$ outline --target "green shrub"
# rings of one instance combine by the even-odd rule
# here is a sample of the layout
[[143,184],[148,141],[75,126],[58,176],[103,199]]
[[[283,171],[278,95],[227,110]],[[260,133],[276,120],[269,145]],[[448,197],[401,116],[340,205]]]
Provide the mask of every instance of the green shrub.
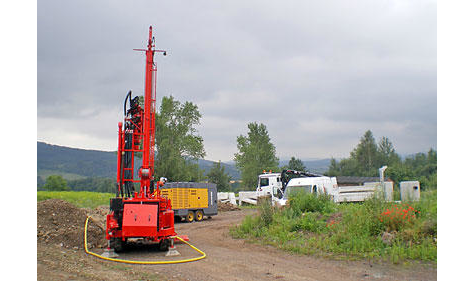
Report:
[[296,219],[294,224],[292,224],[291,231],[297,231],[301,230],[308,231],[316,233],[319,233],[324,232],[328,224],[324,219],[324,217],[318,213],[314,213],[310,212],[311,213],[303,213],[301,218],[297,220]]
[[67,181],[60,175],[50,175],[46,180],[46,182],[43,187],[43,189],[50,191],[66,191],[71,189],[67,186]]
[[[397,205],[373,198],[362,203],[347,203],[336,205],[328,197],[318,196],[303,193],[291,195],[289,200],[290,206],[280,209],[271,208],[270,204],[260,206],[258,215],[246,217],[241,225],[232,228],[231,232],[235,238],[245,238],[249,239],[258,238],[258,242],[274,246],[284,250],[302,254],[329,254],[363,258],[379,258],[387,259],[395,263],[408,259],[437,261],[437,244],[435,240],[437,233],[436,207],[437,202],[436,191],[424,191],[420,202],[415,202],[405,205]],[[391,208],[399,208],[399,217],[404,217],[405,212],[400,210],[407,210],[412,216],[409,222],[405,221],[395,226],[391,225],[392,221],[385,221],[383,214]],[[417,213],[408,207],[421,211]]]
[[326,194],[322,193],[317,194],[301,192],[294,192],[289,195],[289,205],[296,215],[308,212],[318,212],[322,214],[326,214],[331,213],[336,211],[336,204],[332,201],[330,196]]
[[271,204],[269,200],[264,200],[259,206],[260,221],[265,227],[269,226],[272,222],[273,221],[274,209]]
[[259,227],[259,217],[248,215],[248,217],[247,215],[239,226],[234,226],[230,228],[230,232],[233,238],[244,238],[248,236],[249,235],[254,236],[258,236],[256,231]]

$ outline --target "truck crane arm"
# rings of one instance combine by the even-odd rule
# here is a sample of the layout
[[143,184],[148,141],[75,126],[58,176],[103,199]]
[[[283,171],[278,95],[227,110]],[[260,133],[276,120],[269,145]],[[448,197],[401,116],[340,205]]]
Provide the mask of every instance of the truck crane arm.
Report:
[[287,185],[292,178],[303,177],[320,177],[324,175],[318,174],[307,172],[302,171],[290,170],[284,169],[281,173],[282,189],[282,193],[284,192]]

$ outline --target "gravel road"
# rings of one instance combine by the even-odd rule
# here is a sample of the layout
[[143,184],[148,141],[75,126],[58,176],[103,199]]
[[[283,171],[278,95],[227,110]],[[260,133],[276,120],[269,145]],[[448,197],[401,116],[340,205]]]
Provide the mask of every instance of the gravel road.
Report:
[[[256,211],[248,208],[240,211],[221,212],[218,216],[199,222],[191,223],[176,223],[176,233],[188,235],[193,245],[206,252],[207,256],[204,260],[184,264],[162,265],[130,265],[104,261],[85,254],[82,249],[67,249],[57,245],[48,245],[38,240],[37,259],[37,272],[38,280],[437,280],[437,264],[428,264],[412,263],[408,265],[398,265],[383,263],[373,263],[366,261],[340,261],[324,258],[295,255],[269,247],[246,242],[244,240],[232,239],[229,235],[229,227],[238,224],[247,214],[251,214]],[[154,247],[146,247],[138,245],[130,249],[127,253],[121,254],[121,258],[140,260],[165,260],[164,253],[159,251]],[[176,244],[182,258],[196,257],[198,254],[184,244]]]

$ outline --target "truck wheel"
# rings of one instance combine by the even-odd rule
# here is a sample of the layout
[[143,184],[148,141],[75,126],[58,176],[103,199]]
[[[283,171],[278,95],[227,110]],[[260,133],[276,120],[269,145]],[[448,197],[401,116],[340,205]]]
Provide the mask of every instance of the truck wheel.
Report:
[[114,251],[118,253],[123,251],[125,244],[125,242],[120,238],[112,238],[111,241],[111,246],[114,250]]
[[195,220],[198,221],[202,221],[204,216],[203,212],[202,210],[199,210],[195,211]]
[[188,211],[188,213],[186,217],[186,221],[190,223],[194,221],[194,212],[192,211]]
[[159,249],[162,251],[167,251],[169,247],[170,243],[170,240],[168,239],[163,239],[159,244]]

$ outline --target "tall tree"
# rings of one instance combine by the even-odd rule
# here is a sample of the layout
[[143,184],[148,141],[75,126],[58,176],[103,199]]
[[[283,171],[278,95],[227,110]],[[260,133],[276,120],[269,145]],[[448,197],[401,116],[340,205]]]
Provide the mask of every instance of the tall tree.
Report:
[[391,142],[388,138],[383,136],[380,141],[378,145],[379,162],[377,166],[387,165],[389,166],[393,166],[399,164],[401,160],[400,158],[395,151],[395,150],[392,143]]
[[400,157],[396,152],[390,140],[386,137],[382,137],[377,146],[372,133],[369,129],[360,140],[358,144],[350,154],[350,157],[343,159],[338,162],[333,158],[331,162],[327,174],[334,176],[342,175],[343,176],[378,176],[378,168],[383,165],[394,166],[401,163]]
[[166,177],[170,180],[177,181],[197,181],[203,179],[203,170],[199,169],[197,159],[205,157],[205,152],[202,137],[198,135],[196,126],[200,124],[201,115],[196,105],[190,102],[181,103],[170,96],[162,98],[159,112],[156,116],[156,143],[157,155],[155,163],[155,177]]
[[269,135],[265,125],[253,122],[248,124],[248,128],[249,130],[247,136],[241,135],[237,137],[237,143],[238,153],[235,154],[234,160],[238,169],[241,171],[241,176],[244,186],[248,188],[254,188],[256,184],[258,176],[263,170],[277,170],[279,162],[276,156],[276,151],[275,146],[271,143]]
[[378,160],[378,155],[377,146],[374,138],[372,133],[369,129],[360,140],[360,142],[355,149],[351,153],[349,157],[355,159],[361,169],[360,170],[363,176],[371,176],[377,173],[377,166],[379,165]]
[[342,159],[338,162],[334,159],[331,160],[329,168],[326,174],[330,176],[378,176],[378,168],[385,164],[389,167],[384,174],[395,182],[395,187],[399,186],[400,181],[411,180],[419,180],[422,188],[437,188],[437,152],[431,148],[427,154],[423,153],[418,153],[412,156],[406,158],[402,161],[389,139],[383,136],[377,146],[376,145],[371,131],[367,131],[360,141],[356,148],[352,151],[349,158]]
[[431,148],[428,152],[427,156],[427,160],[429,164],[437,164],[437,154],[436,150],[435,150]]
[[221,161],[213,163],[213,166],[206,176],[210,182],[214,183],[218,186],[217,187],[218,192],[227,191],[231,190],[230,189],[230,182],[231,176],[225,172],[225,168],[223,164],[222,166]]
[[303,171],[306,172],[307,170],[305,166],[301,160],[297,158],[293,157],[292,156],[288,163],[287,168],[291,170]]
[[339,164],[336,160],[336,159],[332,157],[330,163],[328,170],[325,174],[331,177],[341,175],[341,168]]

